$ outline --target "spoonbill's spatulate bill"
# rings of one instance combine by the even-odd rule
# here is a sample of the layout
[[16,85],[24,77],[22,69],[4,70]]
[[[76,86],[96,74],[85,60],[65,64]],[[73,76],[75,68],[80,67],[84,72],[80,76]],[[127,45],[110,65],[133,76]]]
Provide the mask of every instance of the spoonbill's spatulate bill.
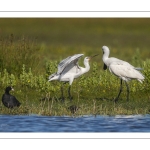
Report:
[[122,91],[122,80],[124,80],[127,88],[127,102],[129,99],[129,87],[127,83],[129,81],[133,79],[135,79],[142,83],[142,82],[144,79],[144,75],[140,72],[141,68],[137,68],[133,66],[127,62],[113,57],[109,57],[110,51],[108,47],[107,46],[103,46],[102,48],[103,54],[102,61],[103,59],[104,65],[103,69],[106,70],[108,66],[109,71],[116,76],[120,78],[120,90],[116,98],[115,97],[115,102],[117,102]]
[[[68,94],[71,101],[72,99],[72,97],[70,91],[71,86],[75,78],[77,78],[84,74],[90,70],[89,60],[93,57],[98,56],[96,55],[95,55],[91,57],[86,57],[84,58],[84,62],[85,68],[82,67],[78,65],[78,63],[79,59],[85,54],[75,54],[75,55],[67,57],[67,58],[63,60],[58,64],[58,68],[57,72],[49,76],[49,81],[56,80],[67,82],[69,82]],[[63,88],[61,85],[62,99],[63,101],[64,99],[63,92]]]

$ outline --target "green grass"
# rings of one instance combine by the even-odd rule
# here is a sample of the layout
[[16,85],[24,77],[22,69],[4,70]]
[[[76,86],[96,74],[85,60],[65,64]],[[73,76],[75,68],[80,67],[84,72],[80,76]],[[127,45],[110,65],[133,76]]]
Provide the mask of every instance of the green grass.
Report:
[[[1,25],[0,30],[0,85],[1,89],[0,94],[3,95],[5,87],[9,85],[14,86],[15,90],[12,94],[16,96],[22,104],[21,107],[10,110],[6,108],[0,103],[1,114],[23,114],[27,115],[33,113],[33,114],[48,115],[89,115],[91,114],[96,115],[139,114],[149,114],[150,112],[149,94],[150,86],[150,58],[149,48],[150,46],[149,38],[150,32],[149,28],[150,24],[150,19],[138,18],[117,18],[53,18],[0,18]],[[82,53],[86,56],[90,56],[96,54],[101,54],[94,58],[90,63],[91,68],[89,72],[74,81],[71,90],[73,97],[74,97],[72,103],[66,98],[64,103],[59,100],[61,83],[57,81],[48,82],[48,76],[57,71],[57,64],[63,59],[69,56],[78,53]],[[138,67],[142,67],[144,71],[142,71],[146,78],[143,84],[142,84],[137,81],[130,82],[130,101],[126,103],[126,90],[125,86],[117,104],[115,104],[113,100],[118,93],[120,81],[114,75],[110,74],[109,70],[105,71],[103,70],[102,55],[101,47],[106,44],[111,50],[110,56],[116,57],[125,60]],[[79,110],[74,114],[67,108],[72,105],[79,106]],[[68,83],[64,87],[66,97],[68,97],[67,93]],[[83,59],[82,57],[79,63],[83,67]]]

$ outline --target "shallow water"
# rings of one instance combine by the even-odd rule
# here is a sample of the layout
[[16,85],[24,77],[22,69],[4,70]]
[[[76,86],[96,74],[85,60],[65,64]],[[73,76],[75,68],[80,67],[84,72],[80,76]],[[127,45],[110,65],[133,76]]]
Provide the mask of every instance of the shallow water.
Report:
[[27,116],[23,115],[0,115],[0,132],[150,132],[150,115],[129,115],[123,116],[119,115],[115,116],[81,116],[77,117],[63,116],[45,116],[31,115]]

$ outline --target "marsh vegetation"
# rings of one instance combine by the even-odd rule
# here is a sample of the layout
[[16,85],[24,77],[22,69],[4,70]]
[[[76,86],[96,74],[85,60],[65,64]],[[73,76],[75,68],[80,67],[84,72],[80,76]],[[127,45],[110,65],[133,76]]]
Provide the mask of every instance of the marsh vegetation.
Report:
[[[94,19],[79,19],[55,18],[31,19],[21,18],[15,19],[11,18],[3,19],[1,17],[0,38],[0,88],[1,86],[0,94],[2,95],[6,86],[14,86],[15,91],[10,93],[16,96],[21,103],[20,108],[8,109],[1,104],[0,105],[0,110],[1,114],[34,114],[59,116],[64,115],[97,115],[136,114],[150,114],[150,67],[150,55],[149,51],[150,43],[150,32],[149,28],[150,24],[150,19],[104,19],[100,18]],[[60,99],[61,94],[60,88],[62,84],[58,81],[48,82],[48,76],[55,72],[56,72],[58,63],[63,59],[69,56],[78,53],[82,53],[86,56],[90,56],[94,54],[100,54],[99,56],[94,58],[90,63],[91,68],[89,72],[74,81],[71,91],[74,99],[71,102],[67,97],[63,103]],[[110,74],[109,70],[103,71],[102,54],[101,47],[104,45],[109,46],[111,51],[110,56],[113,56],[129,62],[134,66],[143,68],[142,72],[145,76],[145,80],[142,84],[137,81],[132,81],[129,83],[130,87],[130,99],[128,103],[126,100],[126,88],[124,88],[118,103],[114,103],[114,99],[119,89],[119,79]],[[70,106],[77,106],[77,111],[70,111]],[[82,67],[84,57],[83,57],[79,62]],[[67,87],[68,83],[63,86]],[[67,96],[67,89],[65,93]]]

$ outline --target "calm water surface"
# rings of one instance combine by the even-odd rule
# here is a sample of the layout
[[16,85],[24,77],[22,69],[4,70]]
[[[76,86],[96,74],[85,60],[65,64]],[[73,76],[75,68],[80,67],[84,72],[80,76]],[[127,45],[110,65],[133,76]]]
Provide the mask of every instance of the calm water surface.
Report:
[[114,116],[81,116],[77,117],[63,116],[45,116],[31,115],[27,116],[23,115],[0,115],[0,132],[150,132],[150,115],[134,115],[120,116],[122,115]]

